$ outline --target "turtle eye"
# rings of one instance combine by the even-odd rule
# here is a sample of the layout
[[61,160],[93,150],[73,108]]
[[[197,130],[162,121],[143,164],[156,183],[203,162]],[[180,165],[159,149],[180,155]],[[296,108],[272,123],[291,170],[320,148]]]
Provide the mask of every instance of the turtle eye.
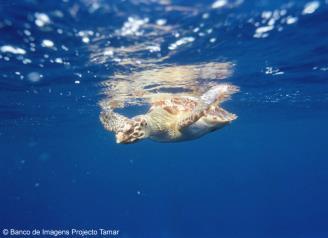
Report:
[[132,135],[132,136],[137,137],[139,134],[138,130],[137,132],[136,130]]
[[126,124],[123,129],[124,131],[128,131],[131,130],[132,126],[130,124]]

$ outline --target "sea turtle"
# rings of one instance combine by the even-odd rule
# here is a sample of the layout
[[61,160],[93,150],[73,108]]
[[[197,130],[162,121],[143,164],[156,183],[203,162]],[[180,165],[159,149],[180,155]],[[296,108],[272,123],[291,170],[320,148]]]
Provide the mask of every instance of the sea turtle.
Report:
[[220,103],[230,98],[233,93],[239,91],[238,87],[228,84],[220,84],[211,88],[200,97],[186,96],[174,96],[164,99],[155,101],[151,103],[151,107],[146,114],[136,116],[130,119],[113,111],[109,108],[103,110],[100,115],[100,120],[106,129],[116,134],[116,142],[125,144],[137,142],[142,139],[147,138],[161,142],[174,142],[194,139],[202,136],[209,132],[219,129],[228,124],[238,117],[234,114],[230,113],[220,107]]

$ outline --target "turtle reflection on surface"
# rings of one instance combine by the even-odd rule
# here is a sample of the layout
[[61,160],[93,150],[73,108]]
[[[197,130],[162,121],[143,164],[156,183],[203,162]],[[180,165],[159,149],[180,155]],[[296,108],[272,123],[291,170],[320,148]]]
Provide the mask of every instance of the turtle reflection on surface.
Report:
[[207,63],[205,64],[174,66],[165,66],[124,75],[122,74],[116,74],[107,81],[103,82],[102,85],[104,87],[103,92],[107,97],[100,103],[106,107],[110,106],[112,108],[123,107],[129,105],[139,105],[172,96],[173,93],[176,96],[199,96],[206,91],[210,87],[216,85],[218,80],[224,79],[230,76],[232,71],[232,63]]

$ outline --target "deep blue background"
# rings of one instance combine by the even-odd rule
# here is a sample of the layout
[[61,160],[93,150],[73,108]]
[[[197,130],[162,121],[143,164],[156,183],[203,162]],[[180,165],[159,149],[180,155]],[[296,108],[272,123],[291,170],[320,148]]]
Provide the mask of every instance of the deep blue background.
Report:
[[[172,1],[176,4],[191,6],[199,5],[200,13],[194,16],[162,11],[156,3],[135,5],[128,1],[95,1],[104,7],[90,13],[90,1],[36,1],[1,1],[0,6],[0,45],[13,45],[27,50],[27,57],[32,60],[32,64],[24,64],[11,53],[1,53],[0,70],[0,228],[50,228],[54,229],[87,228],[120,228],[120,237],[146,238],[157,237],[201,238],[289,237],[305,238],[328,237],[328,170],[327,141],[328,97],[327,71],[328,65],[328,5],[320,0],[320,6],[313,14],[301,15],[302,10],[307,1],[247,1],[237,7],[211,10],[212,1]],[[199,37],[191,46],[183,48],[166,62],[174,64],[199,63],[226,60],[236,63],[234,75],[227,80],[241,87],[241,92],[223,106],[240,117],[230,126],[195,141],[172,144],[163,144],[147,141],[127,146],[115,144],[113,135],[104,130],[98,119],[99,111],[98,101],[104,97],[98,84],[118,70],[112,61],[106,65],[90,63],[90,51],[76,34],[79,30],[92,29],[110,33],[118,29],[130,14],[153,19],[166,18],[170,24],[179,23],[179,27],[191,30],[201,22],[201,15],[206,12],[211,15],[205,24],[213,28],[217,42],[213,44]],[[278,32],[275,28],[266,39],[253,38],[255,27],[247,21],[252,18],[260,22],[262,12],[287,7],[289,15],[298,16],[298,21]],[[51,30],[39,30],[33,22],[33,13],[38,12],[52,14],[55,9],[64,12],[63,18],[52,17]],[[65,44],[70,51],[44,49],[38,45],[42,39],[52,39],[56,45]],[[15,72],[25,76],[30,72],[38,72],[44,76],[37,84],[20,78]],[[68,67],[41,60],[45,53],[52,58],[61,57],[71,63]],[[24,29],[30,29],[37,45],[35,53],[29,51],[29,43],[23,33]],[[74,3],[80,7],[75,19],[67,13]],[[272,67],[285,73],[280,75],[266,74],[266,67]],[[113,38],[111,43],[124,45],[127,40]],[[66,32],[60,35],[55,32],[58,27]],[[6,55],[10,61],[3,60]],[[226,21],[225,25],[217,24]]]

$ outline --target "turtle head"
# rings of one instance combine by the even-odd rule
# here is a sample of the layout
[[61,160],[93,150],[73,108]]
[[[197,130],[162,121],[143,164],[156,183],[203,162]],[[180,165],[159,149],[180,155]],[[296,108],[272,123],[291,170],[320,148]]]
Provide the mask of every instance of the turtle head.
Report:
[[138,117],[132,118],[132,119],[128,121],[120,128],[116,131],[116,142],[118,143],[127,144],[134,143],[138,141],[147,137],[147,123],[146,119],[140,116]]

